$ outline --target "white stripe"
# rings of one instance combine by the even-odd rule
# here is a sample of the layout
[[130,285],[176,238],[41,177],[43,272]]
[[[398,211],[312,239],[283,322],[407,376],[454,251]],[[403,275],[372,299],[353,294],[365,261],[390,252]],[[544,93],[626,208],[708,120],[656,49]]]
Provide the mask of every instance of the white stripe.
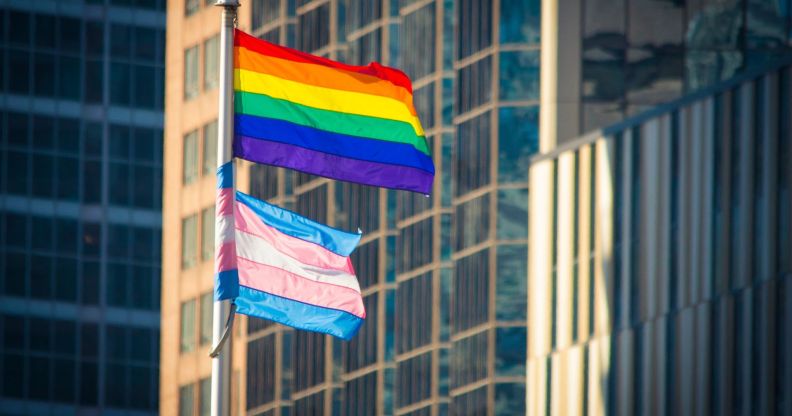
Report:
[[305,264],[289,256],[278,251],[270,244],[262,238],[237,230],[236,235],[236,241],[237,257],[242,258],[258,263],[278,268],[310,280],[346,287],[360,292],[358,281],[354,275],[339,270],[327,269]]
[[215,241],[215,247],[220,247],[223,243],[230,242],[234,241],[234,215],[228,215],[226,216],[216,216]]

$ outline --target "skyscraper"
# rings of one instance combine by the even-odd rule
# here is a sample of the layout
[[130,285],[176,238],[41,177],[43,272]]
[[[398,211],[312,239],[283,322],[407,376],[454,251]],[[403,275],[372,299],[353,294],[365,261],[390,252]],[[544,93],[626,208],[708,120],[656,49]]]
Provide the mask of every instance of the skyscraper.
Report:
[[77,0],[69,1],[5,1],[0,4],[0,236],[0,374],[0,408],[4,414],[155,414],[158,408],[160,254],[164,43],[164,1]]
[[[237,188],[332,226],[365,232],[353,259],[363,291],[368,318],[359,334],[349,342],[240,317],[231,345],[234,374],[232,388],[234,414],[522,414],[530,387],[547,379],[526,377],[531,335],[529,293],[529,168],[537,152],[550,152],[581,134],[731,77],[757,62],[747,56],[763,55],[770,61],[789,41],[751,43],[731,38],[745,31],[739,27],[725,34],[707,32],[719,10],[739,21],[754,21],[747,3],[687,6],[654,0],[638,5],[614,2],[426,0],[420,1],[372,0],[242,1],[238,27],[263,39],[352,64],[378,62],[404,69],[413,81],[415,103],[432,147],[437,173],[432,197],[347,184],[285,170],[237,162]],[[168,8],[168,76],[164,219],[164,284],[163,315],[161,413],[191,415],[208,410],[210,363],[205,354],[210,340],[211,312],[216,96],[215,80],[219,10],[205,1],[171,2]],[[656,16],[637,13],[644,8],[672,15],[674,35],[649,24]],[[770,7],[762,16],[788,29],[787,9]],[[545,324],[555,325],[557,317],[549,316]],[[578,303],[570,296],[563,305]],[[552,297],[538,300],[549,305]],[[697,18],[699,8],[708,12]]]

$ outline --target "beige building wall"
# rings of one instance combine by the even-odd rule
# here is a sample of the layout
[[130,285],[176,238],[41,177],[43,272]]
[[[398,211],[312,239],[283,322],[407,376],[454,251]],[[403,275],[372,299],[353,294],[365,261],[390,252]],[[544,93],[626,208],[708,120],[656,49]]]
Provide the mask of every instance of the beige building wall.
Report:
[[[200,299],[214,290],[214,254],[205,258],[201,252],[203,242],[202,229],[206,226],[211,229],[212,241],[207,243],[213,248],[214,215],[205,226],[202,211],[214,209],[216,190],[213,158],[209,156],[212,168],[204,172],[204,145],[213,135],[204,128],[217,120],[218,110],[218,88],[205,83],[207,48],[210,52],[210,60],[216,60],[207,47],[206,41],[219,34],[221,9],[202,0],[190,2],[198,5],[197,10],[187,16],[184,0],[168,1],[167,20],[166,59],[163,204],[162,275],[161,307],[162,315],[160,373],[160,414],[165,415],[179,415],[180,403],[179,399],[180,387],[193,386],[192,403],[182,403],[182,409],[191,407],[195,415],[203,414],[200,381],[211,378],[211,361],[208,355],[211,342],[201,341],[201,317],[204,309]],[[240,403],[244,403],[244,378],[239,374],[245,360],[244,335],[245,317],[238,314],[233,339],[225,346],[232,349],[232,414],[239,414]],[[198,46],[198,93],[194,98],[185,99],[185,50]],[[192,335],[194,346],[191,351],[182,351],[182,303],[194,301],[194,330]],[[184,220],[195,215],[196,224],[195,239],[188,242],[183,241]],[[185,154],[185,136],[197,131],[197,152],[192,158]],[[238,168],[244,164],[237,161],[236,177],[238,189],[248,189],[247,169]],[[185,164],[188,159],[198,164],[196,177],[190,184],[185,184]],[[183,267],[183,246],[189,243],[195,253],[195,265]],[[240,8],[240,21],[244,21],[249,8]]]

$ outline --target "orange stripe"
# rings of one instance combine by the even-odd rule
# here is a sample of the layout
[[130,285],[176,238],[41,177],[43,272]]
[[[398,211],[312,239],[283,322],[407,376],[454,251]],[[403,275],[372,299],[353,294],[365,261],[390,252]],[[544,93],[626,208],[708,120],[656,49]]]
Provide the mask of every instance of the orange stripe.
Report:
[[412,95],[403,88],[396,86],[392,83],[373,76],[336,69],[314,64],[297,62],[261,54],[243,47],[234,47],[234,67],[260,73],[271,75],[279,78],[321,87],[380,96],[394,99],[403,103],[413,115],[417,115],[413,104]]

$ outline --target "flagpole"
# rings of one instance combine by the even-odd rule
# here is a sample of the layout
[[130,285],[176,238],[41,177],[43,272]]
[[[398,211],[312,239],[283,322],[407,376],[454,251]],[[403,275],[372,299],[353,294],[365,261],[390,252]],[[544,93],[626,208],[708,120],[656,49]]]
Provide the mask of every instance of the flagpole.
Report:
[[[237,9],[239,5],[239,0],[217,0],[215,5],[223,8],[221,21],[220,44],[218,134],[217,164],[218,168],[232,161],[233,119],[233,35]],[[230,314],[230,300],[215,300],[213,307],[213,344],[221,346],[218,354],[212,358],[211,405],[211,416],[230,416],[230,396],[231,370],[230,351],[226,348],[222,348],[221,340],[223,336],[224,326]],[[232,184],[232,195],[236,185]]]

